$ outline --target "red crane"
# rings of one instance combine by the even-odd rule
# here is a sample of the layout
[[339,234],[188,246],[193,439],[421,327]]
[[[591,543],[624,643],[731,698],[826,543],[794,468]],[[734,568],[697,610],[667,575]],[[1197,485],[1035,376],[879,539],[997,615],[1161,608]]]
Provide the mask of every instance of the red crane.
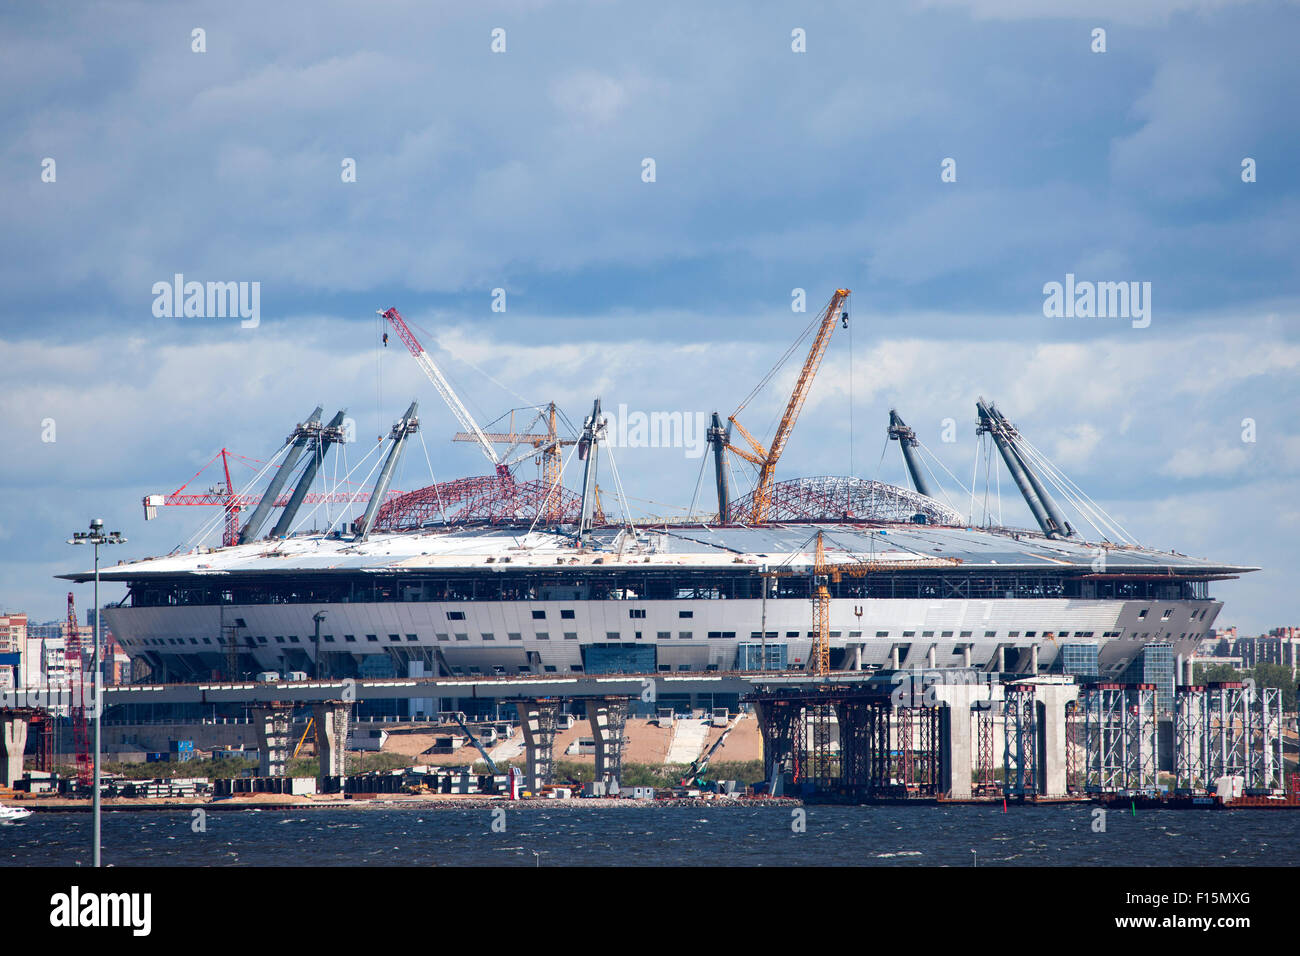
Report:
[[88,741],[85,694],[85,668],[80,635],[75,608],[73,592],[69,592],[67,598],[68,618],[67,622],[68,632],[65,642],[65,664],[71,695],[70,717],[73,729],[77,778],[82,783],[92,784],[92,768]]
[[[239,514],[243,509],[255,506],[262,497],[260,493],[234,494],[228,459],[233,456],[246,464],[252,463],[263,464],[255,459],[249,459],[223,448],[177,490],[167,495],[155,494],[144,496],[143,503],[146,521],[157,517],[157,508],[161,506],[221,506],[225,513],[222,542],[225,547],[238,542]],[[336,491],[331,493],[311,492],[304,497],[305,503],[314,504],[324,501],[331,503],[366,503],[369,499],[369,491]],[[224,486],[219,484],[213,486],[205,493],[185,493],[185,489],[219,458],[221,459],[225,482]],[[287,492],[277,497],[274,506],[281,507],[288,503],[291,494]],[[391,490],[388,495],[389,500],[398,496],[402,492]]]

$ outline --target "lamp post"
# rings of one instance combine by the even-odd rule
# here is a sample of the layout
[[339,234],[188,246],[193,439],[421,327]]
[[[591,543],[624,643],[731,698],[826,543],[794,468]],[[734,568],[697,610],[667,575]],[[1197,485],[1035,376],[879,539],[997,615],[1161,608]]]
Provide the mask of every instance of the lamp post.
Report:
[[[96,518],[91,520],[88,532],[74,532],[68,543],[76,545],[92,544],[94,548],[94,596],[95,618],[92,663],[92,699],[94,707],[94,726],[92,800],[93,833],[92,862],[93,867],[101,867],[101,745],[102,697],[100,666],[100,609],[98,596],[99,584],[99,548],[101,544],[123,544],[127,540],[117,531],[104,533],[102,519]],[[82,705],[84,710],[84,674],[83,670],[82,687]]]

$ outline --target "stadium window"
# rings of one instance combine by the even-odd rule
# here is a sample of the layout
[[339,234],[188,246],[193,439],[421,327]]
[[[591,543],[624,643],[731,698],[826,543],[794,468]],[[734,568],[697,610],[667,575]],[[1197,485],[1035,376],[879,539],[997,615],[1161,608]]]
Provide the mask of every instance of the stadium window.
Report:
[[537,640],[549,640],[550,636],[548,632],[536,632],[535,636]]
[[537,620],[546,618],[546,612],[543,610],[532,610],[532,619]]
[[643,608],[634,608],[629,610],[629,617],[633,619],[644,619],[646,616],[646,610]]
[[448,620],[465,620],[465,613],[462,611],[449,611],[445,613]]
[[561,609],[561,619],[575,619],[575,613],[573,609]]

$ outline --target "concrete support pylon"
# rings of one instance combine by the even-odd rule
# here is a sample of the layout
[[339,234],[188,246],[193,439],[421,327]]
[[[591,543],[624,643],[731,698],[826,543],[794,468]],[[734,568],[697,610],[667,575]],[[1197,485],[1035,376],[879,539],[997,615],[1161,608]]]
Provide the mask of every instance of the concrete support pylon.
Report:
[[953,799],[968,799],[972,796],[975,765],[975,747],[972,716],[982,714],[995,707],[1000,710],[1002,697],[1002,685],[989,682],[939,683],[927,688],[927,693],[932,693],[936,701],[944,706],[940,716],[940,763],[939,790]]
[[1066,704],[1078,699],[1079,688],[1076,684],[1033,682],[1035,686],[1039,748],[1037,764],[1038,772],[1038,792],[1040,796],[1053,797],[1064,796],[1067,792],[1067,761],[1066,757],[1067,737]]
[[552,781],[554,754],[554,743],[560,707],[560,701],[552,699],[529,699],[516,701],[520,724],[524,737],[526,765],[525,786],[535,794],[544,786],[549,785]]
[[288,757],[292,710],[292,704],[273,703],[268,705],[259,705],[252,708],[253,719],[258,738],[259,752],[259,775],[267,777],[285,776]]
[[26,716],[12,712],[0,713],[0,784],[11,789],[21,780],[23,772],[23,756],[26,745],[28,732],[28,720]]
[[345,772],[346,746],[351,705],[341,700],[332,700],[312,704],[316,749],[319,763],[318,776],[318,788],[320,792],[333,792],[340,789]]
[[629,698],[594,698],[586,701],[586,709],[595,745],[595,779],[606,783],[607,793],[616,793],[620,782],[624,731],[629,705]]

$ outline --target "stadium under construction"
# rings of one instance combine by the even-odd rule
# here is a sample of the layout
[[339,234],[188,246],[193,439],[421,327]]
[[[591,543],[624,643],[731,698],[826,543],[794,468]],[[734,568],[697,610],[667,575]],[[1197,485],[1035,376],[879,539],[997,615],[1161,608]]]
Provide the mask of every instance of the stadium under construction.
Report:
[[[363,680],[453,678],[474,682],[473,699],[433,696],[368,703],[417,718],[452,709],[491,712],[491,682],[578,675],[711,676],[746,674],[757,691],[778,675],[864,680],[914,670],[980,675],[1001,688],[1010,679],[1153,688],[1152,707],[1172,715],[1189,659],[1221,608],[1210,586],[1253,569],[1142,546],[1030,443],[991,401],[975,401],[976,430],[1005,468],[1037,525],[1032,530],[981,524],[944,502],[922,443],[894,409],[886,433],[899,444],[911,489],[850,476],[776,479],[776,465],[808,395],[834,328],[848,324],[848,291],[840,289],[804,332],[811,345],[774,436],[764,445],[739,419],[758,388],[726,419],[714,412],[710,432],[717,506],[678,520],[631,520],[611,456],[605,455],[622,516],[607,516],[597,478],[608,436],[599,398],[574,434],[562,437],[555,405],[542,405],[524,429],[490,433],[477,424],[397,309],[382,313],[463,428],[455,439],[478,445],[492,471],[397,494],[392,477],[421,421],[414,401],[376,452],[330,487],[321,468],[331,447],[343,441],[343,412],[324,424],[318,407],[242,490],[227,482],[207,495],[146,496],[146,518],[173,504],[217,504],[222,542],[103,569],[101,579],[126,584],[127,597],[105,610],[105,620],[142,675],[155,682],[239,681],[255,676]],[[677,698],[661,687],[660,706],[768,706],[760,697],[695,689]],[[733,497],[733,460],[754,467],[752,490]],[[821,766],[816,746],[799,758],[790,744],[786,770]],[[867,762],[852,786],[899,777]],[[542,465],[537,481],[516,478],[516,466],[531,458]],[[765,738],[780,739],[767,709]],[[579,471],[574,491],[563,484],[570,467]]]

